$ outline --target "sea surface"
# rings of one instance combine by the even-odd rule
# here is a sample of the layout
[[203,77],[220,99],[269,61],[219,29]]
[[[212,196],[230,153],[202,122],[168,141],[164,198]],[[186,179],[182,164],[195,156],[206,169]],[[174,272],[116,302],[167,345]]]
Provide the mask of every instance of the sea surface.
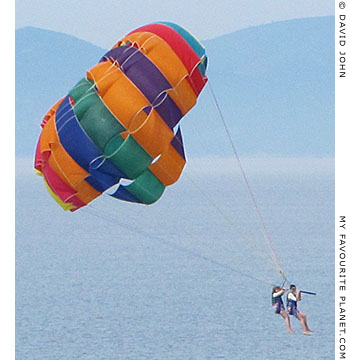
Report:
[[[104,195],[89,206],[74,213],[64,212],[49,196],[40,178],[31,170],[32,160],[18,158],[16,164],[16,360],[165,360],[214,359],[263,360],[291,358],[317,360],[334,358],[334,183],[332,159],[286,159],[261,156],[242,160],[269,235],[264,230],[234,159],[211,157],[190,160],[179,182],[168,188],[158,203],[148,206],[125,203]],[[271,306],[271,285],[283,283],[278,271],[279,264],[289,280],[305,290],[318,292],[316,296],[304,295],[299,307],[307,316],[310,326],[314,331],[311,336],[304,336],[296,318],[291,319],[294,334],[288,334],[281,317],[273,313]]]

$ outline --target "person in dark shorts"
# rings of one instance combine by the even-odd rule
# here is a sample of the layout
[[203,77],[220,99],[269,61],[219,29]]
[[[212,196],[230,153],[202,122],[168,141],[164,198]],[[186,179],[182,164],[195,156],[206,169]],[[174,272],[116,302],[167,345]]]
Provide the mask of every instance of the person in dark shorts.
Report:
[[283,295],[287,290],[278,286],[274,286],[276,287],[273,287],[272,296],[272,305],[275,311],[275,313],[281,315],[282,317],[285,321],[286,326],[289,333],[293,333],[294,332],[291,327],[290,323],[290,319],[288,314],[285,309],[282,297]]
[[309,327],[307,323],[306,315],[297,309],[297,302],[301,300],[301,293],[299,289],[298,291],[296,287],[293,283],[292,285],[291,283],[289,292],[287,294],[287,311],[289,315],[294,316],[299,320],[303,331],[304,335],[310,335],[311,330],[312,331]]

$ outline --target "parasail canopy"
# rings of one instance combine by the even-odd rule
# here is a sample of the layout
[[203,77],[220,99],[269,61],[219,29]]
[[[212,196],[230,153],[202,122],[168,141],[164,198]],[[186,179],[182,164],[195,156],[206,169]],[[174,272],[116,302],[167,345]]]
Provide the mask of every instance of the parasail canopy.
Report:
[[[158,200],[164,192],[165,188],[178,180],[186,162],[183,140],[179,123],[181,119],[195,104],[200,93],[207,81],[206,75],[207,59],[204,48],[198,40],[180,26],[166,22],[159,22],[141,27],[131,32],[118,42],[100,59],[99,63],[87,71],[86,76],[77,83],[64,98],[60,99],[47,113],[42,122],[42,131],[38,141],[35,157],[35,168],[38,174],[43,176],[44,182],[53,198],[66,210],[74,211],[84,206],[110,188],[119,185],[116,190],[108,195],[115,198],[138,203],[151,204]],[[128,185],[121,184],[122,179],[130,180]]]

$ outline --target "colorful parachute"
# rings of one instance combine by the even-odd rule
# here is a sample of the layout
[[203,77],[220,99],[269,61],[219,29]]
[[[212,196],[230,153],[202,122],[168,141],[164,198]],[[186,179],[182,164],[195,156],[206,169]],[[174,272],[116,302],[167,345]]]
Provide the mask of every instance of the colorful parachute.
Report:
[[[68,94],[51,108],[42,121],[42,131],[38,142],[35,159],[35,168],[39,175],[43,176],[45,184],[53,198],[66,210],[73,211],[87,204],[108,189],[118,184],[117,190],[108,195],[123,200],[146,204],[151,204],[160,198],[166,186],[173,184],[180,176],[186,161],[179,121],[195,104],[198,96],[207,81],[205,74],[207,61],[204,47],[189,33],[178,25],[162,22],[144,26],[131,32],[104,55],[98,64],[86,72],[86,77],[79,81]],[[127,185],[120,183],[121,179],[129,180]]]

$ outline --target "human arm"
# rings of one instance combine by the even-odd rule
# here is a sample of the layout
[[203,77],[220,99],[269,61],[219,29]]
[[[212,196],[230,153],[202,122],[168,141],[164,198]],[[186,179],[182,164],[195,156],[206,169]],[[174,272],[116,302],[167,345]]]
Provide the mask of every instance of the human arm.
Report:
[[290,292],[289,292],[287,296],[288,299],[296,302],[299,301],[298,294],[295,295],[294,293]]
[[283,295],[285,293],[286,289],[281,289],[281,290],[272,294],[273,297],[279,297]]

